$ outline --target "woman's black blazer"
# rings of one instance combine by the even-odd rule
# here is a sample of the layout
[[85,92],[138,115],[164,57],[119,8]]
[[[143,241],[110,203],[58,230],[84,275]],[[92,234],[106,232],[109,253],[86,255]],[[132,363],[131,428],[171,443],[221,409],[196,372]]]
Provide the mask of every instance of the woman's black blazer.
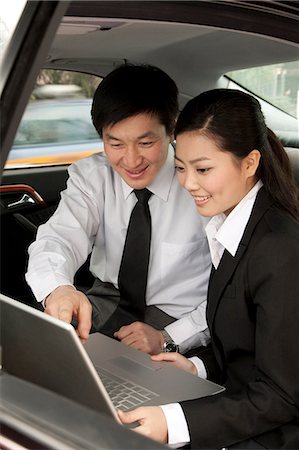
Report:
[[191,439],[191,448],[202,449],[221,448],[251,438],[267,448],[280,448],[299,449],[299,443],[299,238],[299,224],[285,212],[275,206],[262,187],[257,196],[253,210],[234,258],[226,250],[217,270],[211,273],[208,296],[207,317],[211,335],[211,350],[213,354],[214,367],[211,366],[211,354],[206,360],[208,373],[214,373],[217,365],[218,373],[216,380],[222,382],[226,387],[226,391],[222,394],[181,403],[188,423]]

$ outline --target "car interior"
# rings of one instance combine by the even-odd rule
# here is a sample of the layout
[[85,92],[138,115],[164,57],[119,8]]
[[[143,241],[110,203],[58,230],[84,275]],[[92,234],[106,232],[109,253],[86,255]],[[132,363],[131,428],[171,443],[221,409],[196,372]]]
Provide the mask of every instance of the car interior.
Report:
[[[262,20],[255,9],[248,10],[255,15],[257,32],[246,30],[252,25],[231,2],[174,2],[171,6],[166,2],[151,2],[151,8],[144,2],[70,2],[49,49],[42,68],[54,71],[70,71],[96,75],[100,79],[123,62],[153,64],[166,71],[177,83],[179,90],[179,99],[181,108],[191,98],[203,91],[218,87],[243,89],[225,74],[254,67],[293,62],[297,63],[297,69],[293,69],[298,82],[299,76],[297,34],[293,37],[292,20],[298,19],[295,9],[285,6],[279,18],[281,29],[284,20],[288,20],[288,40],[278,35],[281,30],[275,29],[276,36],[267,36],[261,33]],[[27,166],[4,169],[1,190],[1,234],[2,258],[1,271],[2,289],[4,293],[38,307],[23,279],[27,261],[27,247],[34,238],[37,226],[47,220],[57,206],[60,191],[65,188],[67,177],[67,165],[52,164]],[[288,151],[297,181],[299,183],[299,148],[298,119],[261,98],[269,127],[278,134]],[[92,280],[85,266],[78,275],[76,283],[84,289],[90,285]],[[279,20],[261,5],[259,13],[268,19],[269,28],[276,26],[269,19]]]
[[[219,87],[247,90],[260,100],[267,124],[280,138],[288,153],[296,181],[299,186],[299,130],[298,126],[299,104],[299,7],[297,2],[247,2],[222,0],[218,1],[155,1],[151,2],[121,1],[84,1],[54,2],[64,4],[55,25],[43,18],[50,30],[39,49],[35,49],[32,36],[31,48],[38,53],[41,63],[31,64],[35,78],[31,83],[32,87],[39,72],[45,70],[86,74],[99,77],[99,81],[120,64],[125,63],[152,64],[164,70],[175,80],[179,89],[180,109],[190,99],[203,91]],[[66,187],[68,164],[48,161],[35,164],[31,163],[4,167],[0,189],[1,235],[1,293],[40,309],[25,281],[28,247],[34,239],[38,225],[46,221],[55,210],[59,201],[61,191]],[[291,114],[283,108],[282,103],[276,104],[237,81],[230,74],[254,68],[277,66],[283,67],[291,63],[292,80],[290,87],[282,86],[284,91],[297,89],[297,98]],[[75,283],[83,291],[92,284],[87,261],[77,273]],[[10,145],[6,144],[6,135],[3,134],[3,166],[15,138],[10,136]],[[14,127],[16,131],[26,104],[25,98]],[[46,17],[50,2],[27,2],[40,4]],[[286,83],[278,71],[276,83]],[[24,77],[24,90],[30,90],[26,77]],[[25,13],[20,20],[29,21]],[[37,16],[34,23],[38,26],[39,20]]]

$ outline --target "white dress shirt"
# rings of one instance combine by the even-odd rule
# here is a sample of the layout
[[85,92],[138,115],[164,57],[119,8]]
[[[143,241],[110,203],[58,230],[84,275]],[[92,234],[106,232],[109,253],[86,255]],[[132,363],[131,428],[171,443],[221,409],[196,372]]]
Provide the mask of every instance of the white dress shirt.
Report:
[[255,185],[232,211],[227,217],[222,213],[211,218],[205,229],[209,245],[213,265],[217,269],[225,248],[233,257],[235,255],[252,211],[256,196],[263,183],[259,180]]
[[[257,194],[263,183],[259,180],[255,185],[232,211],[227,217],[222,213],[211,218],[205,229],[207,236],[213,264],[216,270],[225,250],[226,250],[233,256],[235,256],[253,208]],[[168,427],[168,443],[171,448],[178,448],[190,442],[190,436],[186,420],[180,404],[176,403],[161,406],[165,415]],[[206,378],[206,374],[203,370],[203,363],[198,357],[193,357],[189,359],[196,365],[199,377]]]
[[[61,200],[57,210],[47,223],[39,227],[36,240],[29,248],[29,262],[26,279],[38,301],[42,300],[59,285],[72,285],[75,273],[92,251],[90,269],[93,275],[103,281],[112,283],[118,288],[118,275],[127,228],[131,212],[137,200],[132,188],[111,168],[105,154],[101,153],[82,159],[69,167],[69,177],[66,190],[61,193]],[[209,339],[206,321],[206,302],[207,288],[211,265],[210,253],[204,228],[207,221],[197,213],[192,197],[179,184],[175,174],[173,148],[170,146],[166,162],[148,188],[154,193],[149,201],[152,223],[152,234],[146,300],[147,305],[154,305],[178,320],[165,328],[183,352],[195,346],[206,344]]]

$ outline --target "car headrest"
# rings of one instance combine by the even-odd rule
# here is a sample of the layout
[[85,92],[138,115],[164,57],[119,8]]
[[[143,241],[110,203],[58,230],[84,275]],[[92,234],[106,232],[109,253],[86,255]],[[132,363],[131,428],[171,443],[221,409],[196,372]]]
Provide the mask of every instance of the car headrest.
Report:
[[289,157],[293,171],[296,182],[299,187],[299,148],[289,147],[285,147],[285,149]]
[[282,144],[285,148],[299,148],[299,135],[298,131],[289,131],[289,130],[285,132],[281,131],[275,131],[275,133],[279,138]]

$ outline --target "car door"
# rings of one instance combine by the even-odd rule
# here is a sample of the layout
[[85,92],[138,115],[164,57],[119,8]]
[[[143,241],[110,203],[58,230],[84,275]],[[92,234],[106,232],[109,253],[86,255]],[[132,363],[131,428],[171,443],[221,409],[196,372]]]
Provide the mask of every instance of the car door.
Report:
[[[1,82],[1,110],[2,114],[1,127],[1,173],[14,139],[19,123],[32,91],[38,73],[46,58],[47,52],[60,21],[68,6],[68,2],[49,2],[37,1],[26,4],[17,27],[2,59]],[[25,226],[17,220],[18,215],[24,215],[44,210],[48,207],[53,208],[56,203],[67,178],[66,167],[58,167],[33,170],[25,169],[2,172],[0,193],[1,221],[1,291],[26,302],[31,303],[31,293],[24,280],[24,270],[27,258],[26,251],[34,236],[34,230]]]

